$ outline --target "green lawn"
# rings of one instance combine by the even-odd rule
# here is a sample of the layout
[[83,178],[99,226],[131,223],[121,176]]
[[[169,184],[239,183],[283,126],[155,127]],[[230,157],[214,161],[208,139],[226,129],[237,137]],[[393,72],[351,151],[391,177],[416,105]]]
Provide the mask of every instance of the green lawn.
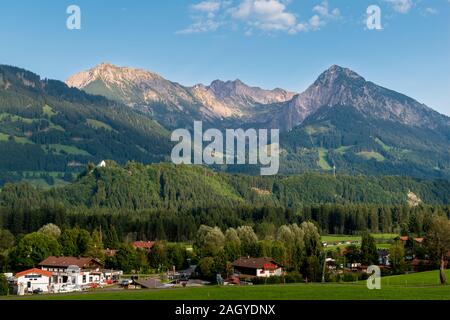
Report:
[[5,134],[1,132],[0,133],[0,141],[3,142],[7,142],[9,139],[9,135]]
[[[14,142],[21,144],[34,144],[32,141],[25,137],[21,137],[13,136]],[[0,141],[5,142],[9,141],[10,136],[7,134],[3,134],[5,133],[0,132]]]
[[[450,300],[450,285],[444,286],[438,285],[438,271],[382,278],[382,286],[380,290],[371,290],[367,289],[365,282],[351,283],[304,284],[237,286],[208,286],[196,288],[186,288],[127,291],[123,290],[113,291],[106,291],[102,290],[80,294],[48,295],[21,297],[9,297],[8,299],[82,300],[250,300],[254,299],[263,300],[398,300]],[[450,280],[450,269],[447,274]]]
[[3,120],[7,119],[12,122],[21,122],[29,124],[39,121],[38,119],[25,118],[20,116],[7,113],[0,113],[0,122],[5,121]]
[[323,148],[319,148],[318,151],[319,161],[318,163],[320,167],[324,170],[328,171],[332,170],[332,168],[328,162],[326,158],[328,154],[328,150],[327,150]]
[[57,115],[58,113],[53,110],[49,105],[45,104],[43,107],[43,114],[47,116],[48,118],[52,118],[50,117]]
[[371,151],[363,151],[355,154],[362,157],[368,160],[373,159],[374,159],[379,162],[381,162],[385,160],[384,156],[377,152]]
[[108,131],[113,131],[112,127],[109,125],[100,121],[92,119],[87,119],[86,122],[87,124],[95,129],[104,129]]
[[337,152],[341,154],[341,155],[345,154],[348,150],[352,148],[354,146],[342,146],[334,150]]
[[[345,243],[349,241],[352,242],[357,241],[361,242],[361,236],[353,235],[323,235],[321,237],[322,241],[326,241],[329,245],[324,250],[329,251],[335,250],[338,248],[342,249],[350,245]],[[379,234],[371,234],[377,241],[377,249],[389,249],[391,245],[391,241],[398,236],[398,234],[384,233]],[[341,242],[341,245],[332,245],[336,242]],[[358,246],[361,244],[356,244],[354,245]]]
[[[355,235],[325,235],[321,236],[322,241],[333,242],[357,241],[361,241],[361,236]],[[398,236],[400,236],[397,234],[385,233],[382,233],[378,234],[370,234],[377,240],[392,240]]]
[[[86,151],[78,148],[74,146],[65,145],[59,144],[51,144],[49,145],[49,149],[59,154],[63,151],[68,154],[75,155],[90,156],[90,154]],[[47,146],[43,146],[41,146],[44,148]]]
[[375,138],[375,141],[379,144],[380,144],[383,149],[383,150],[388,151],[392,151],[393,149],[393,148],[387,145],[382,141],[378,138]]
[[[439,286],[440,283],[439,278],[439,271],[433,271],[429,272],[425,272],[413,273],[406,275],[401,275],[385,277],[382,282],[388,286],[400,286],[404,287],[419,286]],[[450,282],[450,270],[446,270],[447,281],[448,279]],[[447,287],[450,288],[450,286]]]

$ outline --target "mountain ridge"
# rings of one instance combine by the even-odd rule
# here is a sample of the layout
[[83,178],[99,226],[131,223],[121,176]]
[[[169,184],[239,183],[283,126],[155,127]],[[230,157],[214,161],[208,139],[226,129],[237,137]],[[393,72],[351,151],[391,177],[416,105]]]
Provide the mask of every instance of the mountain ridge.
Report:
[[[282,102],[292,98],[294,94],[282,89],[267,90],[246,85],[241,80],[229,81],[215,80],[209,85],[198,84],[191,87],[167,80],[154,72],[136,68],[124,67],[119,67],[109,63],[102,63],[88,70],[74,74],[65,81],[69,87],[74,87],[92,94],[99,94],[111,99],[148,112],[166,126],[173,127],[173,123],[180,124],[176,121],[166,121],[165,117],[166,113],[175,112],[181,119],[187,114],[202,120],[212,121],[230,117],[242,117],[248,115],[254,105]],[[161,105],[165,106],[167,110],[162,110]]]
[[[297,93],[278,88],[268,90],[247,85],[238,79],[231,81],[215,80],[209,85],[199,84],[189,87],[167,80],[155,73],[141,69],[115,66],[108,63],[103,63],[85,71],[78,73],[66,80],[67,84],[94,94],[99,94],[131,106],[146,105],[154,117],[170,127],[170,123],[164,123],[164,118],[157,113],[165,107],[154,108],[151,104],[160,103],[165,104],[168,111],[175,111],[184,115],[189,114],[197,120],[215,121],[230,118],[242,123],[257,123],[288,131],[300,124],[310,115],[323,106],[350,105],[364,113],[379,118],[405,124],[436,128],[450,125],[450,118],[403,94],[374,84],[350,69],[334,65],[319,75],[316,81],[303,92]],[[102,81],[110,93],[91,85],[97,81]],[[113,86],[119,86],[118,92]],[[136,95],[141,96],[137,99],[133,99]]]
[[[450,118],[437,112],[402,94],[373,84],[349,69],[334,65],[320,75],[310,87],[298,95],[281,89],[268,90],[248,86],[239,81],[214,81],[208,86],[185,87],[143,70],[136,73],[136,69],[104,64],[97,70],[109,80],[103,83],[95,72],[83,73],[67,82],[73,85],[87,85],[86,90],[71,88],[64,83],[56,80],[41,79],[37,74],[18,68],[0,65],[0,147],[7,152],[0,153],[0,183],[25,179],[35,180],[34,175],[54,177],[77,172],[88,163],[108,159],[123,163],[129,160],[147,163],[169,161],[171,145],[170,130],[177,128],[191,129],[194,120],[204,120],[204,128],[250,128],[281,129],[280,146],[280,174],[291,174],[310,172],[333,172],[334,168],[341,174],[398,175],[425,178],[450,178]],[[233,172],[256,174],[260,170],[251,166],[223,166],[215,169]],[[116,68],[122,74],[118,77],[115,73]]]

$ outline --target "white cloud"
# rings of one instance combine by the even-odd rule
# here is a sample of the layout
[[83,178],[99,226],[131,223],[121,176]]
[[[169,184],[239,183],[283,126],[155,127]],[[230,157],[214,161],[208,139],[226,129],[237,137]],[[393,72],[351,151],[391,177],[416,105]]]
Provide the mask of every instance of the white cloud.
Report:
[[330,10],[327,0],[318,5],[314,6],[312,10],[315,14],[305,22],[298,22],[296,15],[288,11],[286,5],[291,1],[269,0],[242,0],[238,7],[230,9],[231,14],[234,19],[238,19],[246,22],[249,27],[260,29],[266,31],[286,31],[291,34],[302,32],[319,30],[322,27],[326,25],[328,20],[335,19],[340,17],[340,10],[337,8]]
[[314,6],[312,11],[320,16],[325,17],[332,18],[336,18],[340,17],[340,11],[338,8],[334,8],[334,9],[330,11],[328,1],[323,1],[323,2],[315,6]]
[[413,0],[384,0],[389,3],[391,3],[390,4],[394,10],[400,13],[404,14],[408,13],[413,6],[414,6]]
[[294,14],[286,10],[286,6],[278,0],[244,0],[236,7],[230,9],[230,11],[232,18],[243,21],[249,25],[256,28],[268,31],[284,30],[288,31],[295,27],[296,23],[296,18]]
[[204,1],[199,3],[198,3],[191,6],[193,10],[201,11],[206,12],[216,12],[220,9],[221,5],[222,4],[218,1]]
[[313,15],[306,21],[302,22],[298,21],[297,15],[287,8],[291,0],[208,0],[192,5],[191,9],[198,14],[192,17],[194,23],[186,29],[177,32],[177,33],[184,34],[214,31],[223,26],[228,24],[233,26],[238,25],[243,26],[246,35],[252,35],[257,30],[268,33],[279,32],[286,32],[290,34],[295,34],[300,32],[313,31],[317,30],[326,25],[329,20],[340,18],[340,12],[338,8],[331,9],[326,0],[312,8]]
[[212,0],[210,1],[204,1],[191,5],[191,10],[196,14],[191,18],[195,21],[191,25],[184,29],[176,32],[178,34],[186,34],[203,33],[208,32],[215,31],[223,24],[220,20],[216,18],[217,13],[226,5],[228,1]]
[[177,31],[176,33],[179,34],[187,34],[202,33],[206,32],[215,31],[221,26],[221,23],[213,20],[214,19],[207,19],[205,20],[201,20],[197,22],[194,23],[188,27],[182,30]]
[[[428,7],[425,10],[425,14],[428,15],[434,15],[438,14],[438,10],[434,8]],[[449,1],[450,3],[450,0]]]
[[311,30],[319,30],[320,28],[321,27],[325,25],[325,22],[321,19],[319,15],[313,15],[309,20],[309,26]]

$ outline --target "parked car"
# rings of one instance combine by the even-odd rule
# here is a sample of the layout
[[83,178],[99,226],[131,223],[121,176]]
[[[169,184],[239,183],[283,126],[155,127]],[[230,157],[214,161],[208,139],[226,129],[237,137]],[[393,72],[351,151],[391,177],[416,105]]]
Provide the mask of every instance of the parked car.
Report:
[[35,289],[31,292],[34,294],[42,294],[43,292],[44,291],[40,288],[36,288],[38,289]]
[[134,282],[130,279],[123,279],[122,281],[121,279],[120,285],[123,286],[127,286],[132,284]]

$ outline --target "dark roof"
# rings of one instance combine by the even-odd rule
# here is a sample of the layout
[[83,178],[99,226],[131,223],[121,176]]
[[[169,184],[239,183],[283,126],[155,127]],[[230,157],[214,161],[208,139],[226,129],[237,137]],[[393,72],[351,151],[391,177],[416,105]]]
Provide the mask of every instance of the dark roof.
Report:
[[274,264],[280,267],[272,258],[267,257],[255,258],[251,258],[243,257],[233,262],[233,266],[235,267],[239,267],[257,269],[263,268],[266,264]]
[[99,261],[93,258],[89,257],[59,257],[51,256],[39,263],[39,266],[44,267],[59,267],[66,268],[73,265],[78,267],[83,268],[89,267],[93,265],[102,266],[103,264]]

